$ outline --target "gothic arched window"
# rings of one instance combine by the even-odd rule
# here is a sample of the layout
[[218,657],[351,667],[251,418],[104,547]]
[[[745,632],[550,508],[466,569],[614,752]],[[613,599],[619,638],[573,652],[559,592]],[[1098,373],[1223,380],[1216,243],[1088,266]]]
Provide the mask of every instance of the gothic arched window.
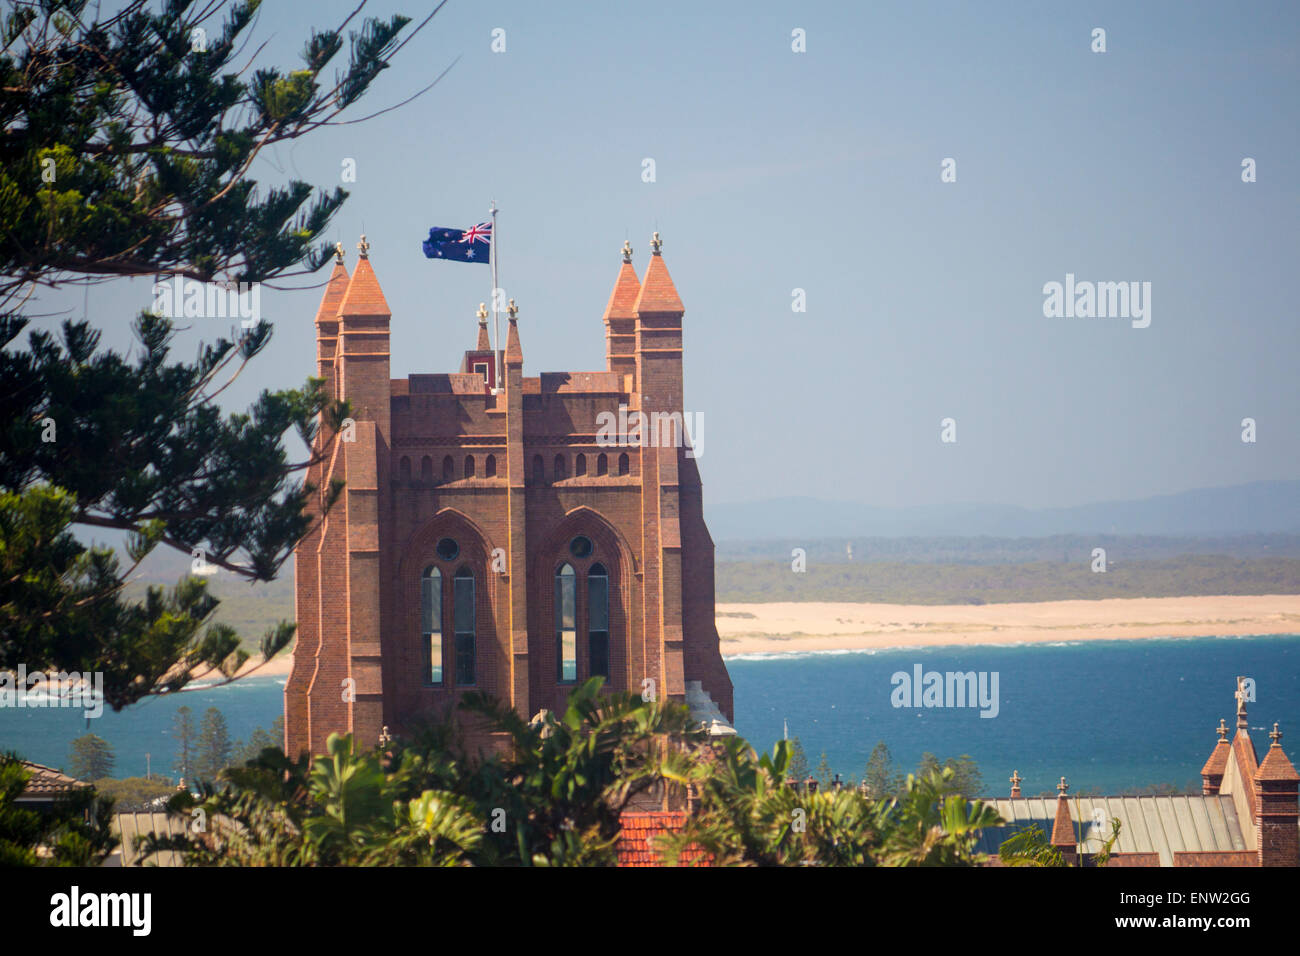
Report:
[[424,684],[432,686],[441,686],[443,682],[442,615],[442,576],[437,567],[430,566],[425,568],[421,581],[421,627],[423,638],[422,643],[424,655]]
[[574,471],[575,477],[585,476],[587,472],[587,462],[585,454],[580,453],[576,456],[575,463],[575,467]]
[[627,476],[630,472],[630,460],[627,453],[623,453],[619,455],[618,464],[618,474],[621,476]]
[[609,580],[604,565],[597,563],[590,568],[587,576],[588,586],[587,590],[588,664],[589,676],[610,677],[609,660]]
[[464,473],[465,477],[475,477],[476,465],[475,460],[473,455],[467,455],[464,464]]
[[454,464],[453,459],[450,455],[444,456],[442,467],[442,477],[443,481],[450,481],[454,479]]
[[557,680],[562,683],[571,683],[577,681],[576,577],[574,568],[566,562],[557,571],[555,577],[555,607],[557,647]]
[[462,566],[453,577],[453,624],[455,636],[455,681],[458,686],[474,685],[476,681],[475,664],[476,651],[475,642],[476,623],[475,604],[475,583],[473,575],[468,567]]
[[427,455],[422,457],[421,468],[421,480],[426,483],[432,483],[434,479],[432,457]]
[[485,460],[485,476],[489,478],[494,478],[497,474],[497,467],[495,455],[489,454]]
[[567,469],[565,459],[562,454],[556,454],[554,461],[554,480],[559,481],[567,478]]
[[597,476],[606,476],[608,473],[608,459],[606,453],[600,453],[597,458],[596,472]]

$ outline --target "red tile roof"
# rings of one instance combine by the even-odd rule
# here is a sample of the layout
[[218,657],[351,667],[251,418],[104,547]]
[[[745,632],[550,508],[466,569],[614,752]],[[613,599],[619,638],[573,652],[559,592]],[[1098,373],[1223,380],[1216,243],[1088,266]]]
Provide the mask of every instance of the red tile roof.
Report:
[[1285,782],[1300,781],[1300,777],[1287,757],[1279,743],[1275,741],[1266,753],[1265,758],[1256,769],[1253,779],[1258,782],[1269,781],[1280,781]]
[[315,321],[317,325],[330,322],[336,322],[338,310],[349,284],[349,278],[345,265],[339,262],[335,262],[322,299]]
[[24,760],[21,765],[31,775],[21,795],[22,797],[51,796],[88,788],[90,785],[47,766]]
[[359,260],[349,283],[339,305],[338,314],[344,316],[392,316],[368,257]]
[[684,312],[684,307],[661,256],[653,255],[646,271],[644,281],[634,303],[634,310],[639,313],[666,313],[681,316]]
[[641,289],[639,280],[631,263],[623,263],[604,314],[604,321],[608,322],[612,319],[634,319],[636,302]]
[[[679,831],[685,823],[688,815],[684,812],[659,811],[655,812],[624,812],[621,817],[622,829],[616,845],[619,867],[655,867],[662,866],[660,853],[656,841],[659,834]],[[693,845],[684,850],[680,858],[680,866],[711,866],[711,857],[702,849]]]

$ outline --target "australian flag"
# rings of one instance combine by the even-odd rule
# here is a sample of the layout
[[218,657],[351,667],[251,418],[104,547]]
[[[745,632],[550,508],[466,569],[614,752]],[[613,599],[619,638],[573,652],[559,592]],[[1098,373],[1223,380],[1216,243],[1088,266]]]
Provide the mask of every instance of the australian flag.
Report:
[[492,222],[482,222],[466,230],[437,227],[430,229],[429,235],[422,245],[425,257],[458,261],[490,263]]

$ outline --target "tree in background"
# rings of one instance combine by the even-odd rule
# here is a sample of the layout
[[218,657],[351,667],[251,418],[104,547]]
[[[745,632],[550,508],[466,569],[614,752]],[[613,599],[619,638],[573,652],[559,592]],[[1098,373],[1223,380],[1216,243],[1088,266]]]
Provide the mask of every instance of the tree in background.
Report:
[[205,780],[216,780],[220,772],[230,765],[231,761],[232,744],[226,719],[220,710],[211,706],[204,713],[198,734],[194,767],[197,776]]
[[801,783],[810,775],[810,766],[804,749],[798,736],[789,738],[790,750],[790,757],[787,768],[790,778]]
[[864,782],[867,788],[867,795],[875,799],[882,799],[900,792],[903,781],[895,766],[891,753],[884,741],[879,741],[872,750],[864,774]]
[[115,756],[112,748],[106,740],[92,733],[88,733],[71,741],[69,756],[69,774],[83,781],[92,781],[110,777],[115,761]]
[[187,706],[182,705],[174,715],[172,737],[177,743],[178,749],[172,767],[188,784],[194,779],[197,737],[192,710]]
[[949,758],[945,760],[944,767],[952,770],[954,774],[954,785],[957,791],[971,799],[976,799],[983,793],[984,789],[982,775],[975,761],[968,755],[964,754],[957,758]]
[[917,777],[926,777],[941,770],[942,764],[934,754],[927,751],[923,753],[919,761],[916,773]]
[[[134,325],[140,348],[134,358],[99,349],[99,333],[85,321],[66,321],[58,337],[39,329],[19,344],[29,319],[20,312],[38,288],[165,275],[198,283],[254,283],[314,272],[330,258],[322,235],[347,194],[341,189],[317,192],[305,182],[262,187],[248,175],[260,151],[334,123],[361,98],[397,52],[442,6],[399,42],[409,18],[367,19],[349,34],[348,65],[328,80],[326,71],[345,44],[343,32],[365,0],[335,29],[310,33],[299,69],[252,68],[259,52],[246,35],[260,2],[208,3],[127,1],[109,15],[81,0],[7,6],[0,27],[0,548],[0,666],[104,674],[104,700],[115,709],[213,672],[231,680],[248,656],[233,628],[211,622],[217,603],[202,580],[189,578],[170,591],[152,587],[140,603],[123,598],[122,585],[134,567],[160,542],[232,574],[261,582],[272,579],[311,524],[306,505],[316,491],[300,476],[328,450],[328,441],[305,462],[289,462],[282,438],[292,428],[311,447],[322,420],[332,436],[349,409],[328,401],[315,378],[300,389],[261,393],[248,413],[222,417],[213,401],[268,343],[272,327],[263,320],[201,348],[192,364],[170,359],[176,316],[141,311]],[[109,548],[83,546],[70,530],[78,526],[127,532],[128,569]],[[294,626],[282,621],[261,640],[263,661],[288,645]],[[324,510],[340,491],[335,485],[320,494]]]
[[232,766],[239,766],[257,758],[266,748],[281,748],[284,743],[284,715],[279,713],[275,718],[269,731],[259,726],[250,735],[248,742],[237,741],[232,750],[230,762]]
[[834,773],[829,763],[827,754],[824,750],[820,756],[818,764],[813,774],[818,783],[820,789],[824,790],[832,786]]

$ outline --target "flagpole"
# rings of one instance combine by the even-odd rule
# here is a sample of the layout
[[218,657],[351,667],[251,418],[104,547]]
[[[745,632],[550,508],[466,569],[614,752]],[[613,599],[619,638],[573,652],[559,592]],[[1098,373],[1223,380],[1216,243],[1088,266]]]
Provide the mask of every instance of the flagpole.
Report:
[[494,383],[497,390],[501,389],[503,373],[500,360],[501,356],[499,340],[499,323],[498,306],[497,255],[495,246],[496,234],[496,222],[497,208],[493,199],[490,206],[492,225],[490,237],[490,259],[492,275],[493,328],[494,369]]

